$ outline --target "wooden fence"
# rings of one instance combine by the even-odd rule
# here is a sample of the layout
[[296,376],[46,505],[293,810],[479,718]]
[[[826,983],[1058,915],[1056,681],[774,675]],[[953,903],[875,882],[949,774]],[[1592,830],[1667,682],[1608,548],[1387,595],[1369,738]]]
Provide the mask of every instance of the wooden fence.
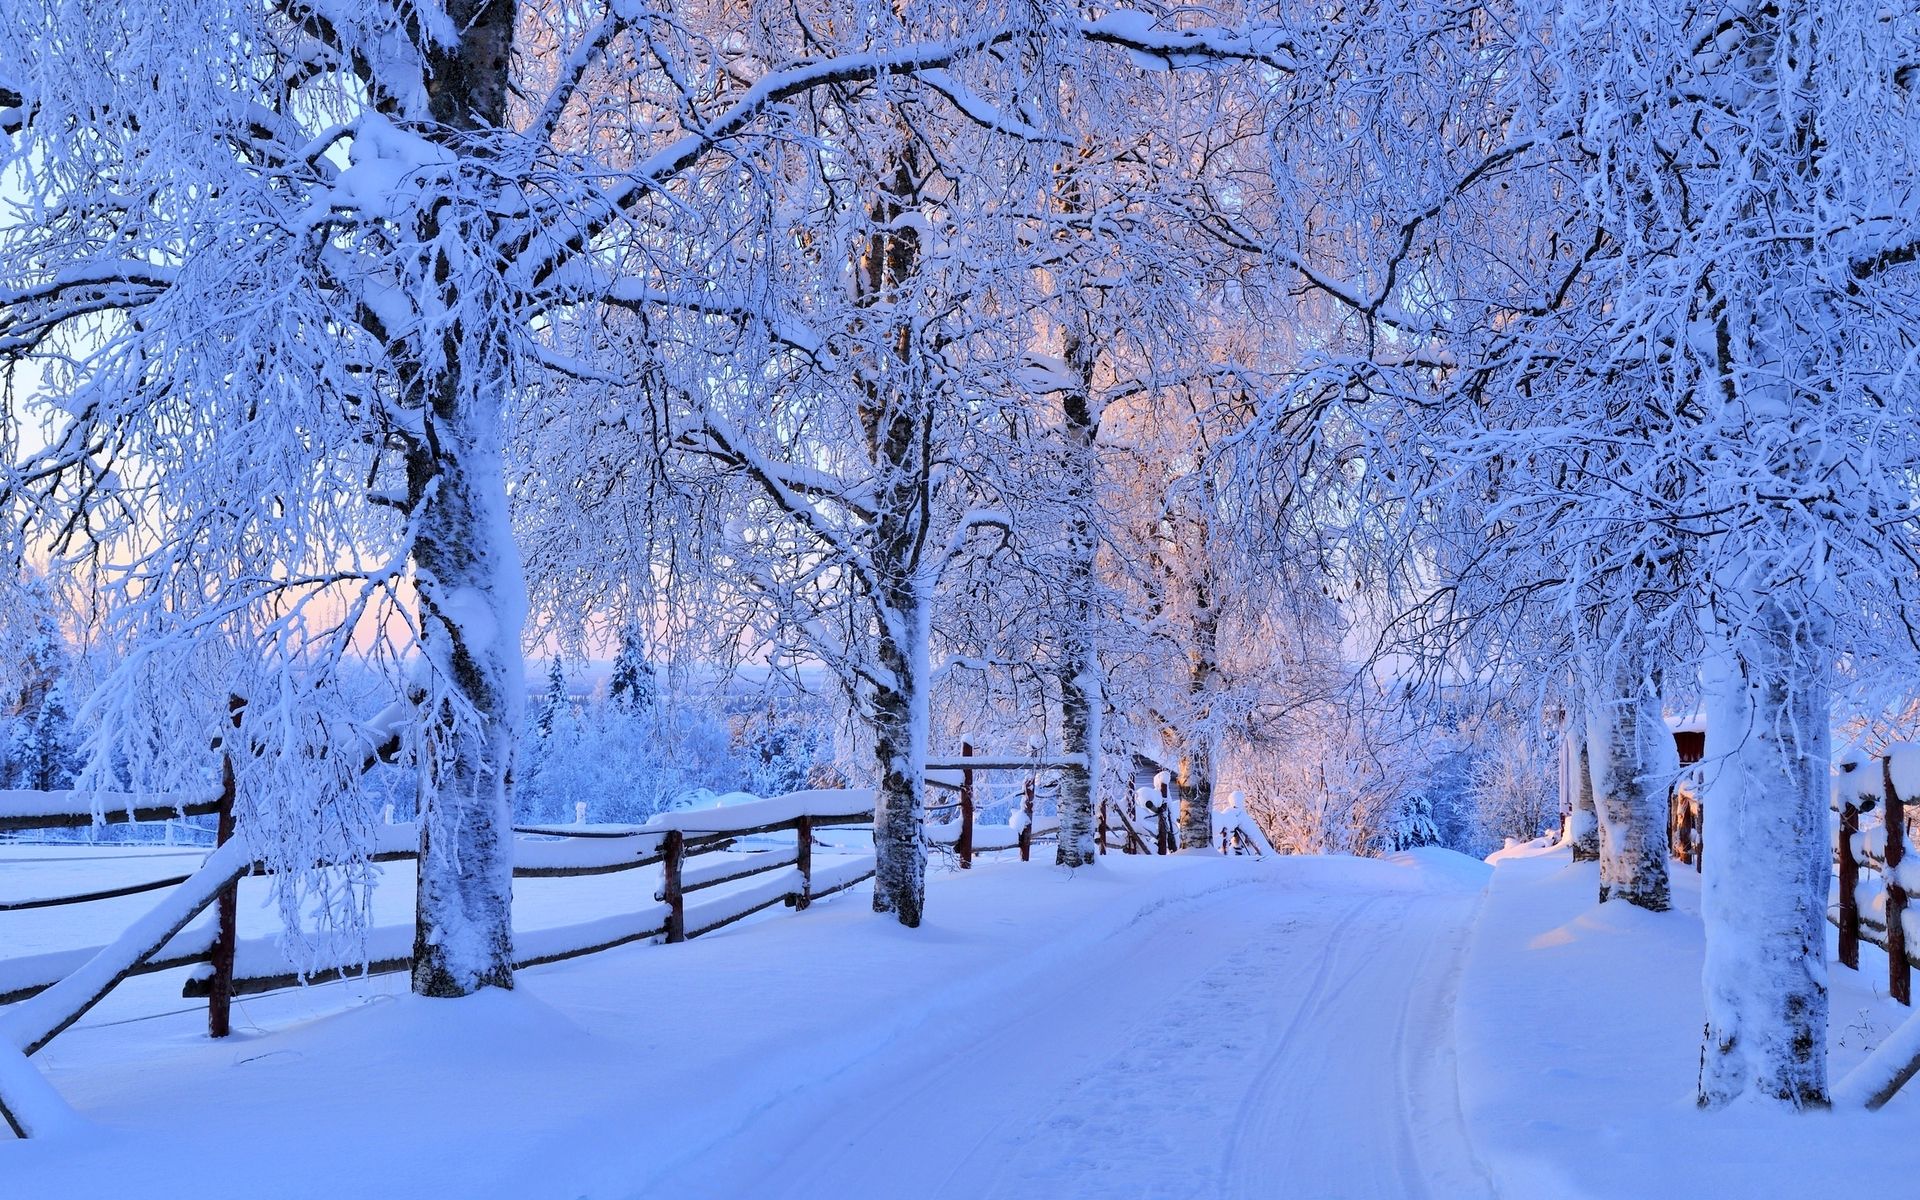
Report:
[[[1838,958],[1842,965],[1858,971],[1860,941],[1880,946],[1887,952],[1889,995],[1902,1004],[1912,1004],[1912,970],[1920,964],[1908,935],[1906,916],[1916,864],[1906,862],[1911,834],[1903,797],[1895,786],[1891,757],[1856,759],[1842,763],[1835,847],[1836,898],[1827,915],[1838,928]],[[1871,772],[1873,762],[1878,764],[1878,780],[1857,778],[1861,772]]]
[[[1168,778],[1163,772],[1158,778],[1151,794],[1143,787],[1126,804],[1113,804],[1104,798],[1098,807],[1096,838],[1099,853],[1106,854],[1110,848],[1129,854],[1171,854],[1178,848],[1173,828],[1172,807]],[[1140,814],[1139,795],[1148,794],[1147,815]]]
[[[516,827],[513,875],[519,879],[601,875],[659,865],[662,879],[648,901],[622,912],[577,924],[515,932],[516,968],[538,966],[650,938],[678,944],[784,902],[797,910],[873,876],[872,852],[816,862],[817,832],[828,827],[870,825],[874,815],[871,789],[802,792],[723,809],[668,813],[636,827]],[[161,901],[110,944],[0,960],[0,1053],[34,1054],[129,977],[189,966],[184,996],[207,999],[210,1036],[226,1036],[232,998],[307,983],[411,969],[412,924],[373,927],[352,962],[294,965],[273,937],[240,939],[237,928],[237,888],[243,878],[267,873],[233,837],[233,773],[225,769],[221,795],[212,798],[114,797],[99,819],[112,823],[164,819],[186,812],[218,816],[221,835],[216,848],[192,874],[79,893],[4,902],[0,912],[81,904],[164,890]],[[1030,782],[1024,820],[1016,826],[976,826],[971,819],[929,826],[930,842],[963,844],[965,866],[977,852],[1017,848],[1026,860],[1033,840],[1058,826],[1048,818],[1033,819]],[[78,827],[96,820],[86,793],[0,793],[0,828]],[[418,830],[412,823],[380,827],[371,857],[376,863],[418,859]],[[791,834],[792,846],[721,856],[745,839]],[[30,1136],[33,1124],[0,1093],[0,1112],[19,1136]],[[691,898],[726,884],[745,884],[700,903]],[[217,910],[214,922],[188,927],[209,906]]]

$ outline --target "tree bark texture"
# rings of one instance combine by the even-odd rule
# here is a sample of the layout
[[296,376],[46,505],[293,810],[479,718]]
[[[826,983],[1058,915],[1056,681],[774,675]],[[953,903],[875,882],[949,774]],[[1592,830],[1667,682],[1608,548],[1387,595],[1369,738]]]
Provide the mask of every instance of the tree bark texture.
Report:
[[1664,718],[1660,690],[1660,674],[1650,655],[1638,647],[1622,645],[1608,655],[1597,673],[1588,716],[1588,753],[1596,816],[1604,832],[1600,842],[1600,902],[1618,898],[1653,911],[1666,911],[1670,905],[1667,845],[1668,789],[1678,770],[1677,753]]

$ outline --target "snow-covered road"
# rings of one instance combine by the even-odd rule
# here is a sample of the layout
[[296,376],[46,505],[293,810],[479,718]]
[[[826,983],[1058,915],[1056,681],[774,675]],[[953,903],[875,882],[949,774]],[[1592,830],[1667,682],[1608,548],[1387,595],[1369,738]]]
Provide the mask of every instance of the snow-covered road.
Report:
[[1461,1130],[1451,1046],[1451,1006],[1462,946],[1478,889],[1310,890],[1276,880],[1168,906],[1090,954],[1062,959],[1003,1009],[940,1025],[939,1034],[809,1091],[646,1190],[648,1195],[791,1197],[1471,1197],[1491,1194]]

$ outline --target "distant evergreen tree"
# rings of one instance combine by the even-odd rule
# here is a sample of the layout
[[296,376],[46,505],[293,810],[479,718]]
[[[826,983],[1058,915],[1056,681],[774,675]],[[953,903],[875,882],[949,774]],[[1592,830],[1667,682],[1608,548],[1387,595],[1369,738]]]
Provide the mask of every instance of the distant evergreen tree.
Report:
[[808,712],[788,706],[779,707],[769,704],[765,709],[742,716],[735,729],[735,753],[748,772],[747,788],[761,796],[781,795],[807,787],[820,754],[823,726],[818,720],[810,720]]
[[568,707],[570,702],[560,658],[556,657],[551,662],[547,686],[535,715],[534,726],[536,735],[542,739],[550,738],[554,731],[556,720]]
[[1404,850],[1438,844],[1441,839],[1430,798],[1422,791],[1413,794],[1404,800],[1396,819],[1394,834],[1395,850]]
[[637,714],[651,712],[657,704],[657,686],[652,666],[645,654],[644,643],[637,625],[629,625],[622,631],[620,648],[614,663],[609,685],[608,698],[614,707],[626,713]]
[[0,787],[52,790],[70,787],[80,764],[69,693],[70,654],[55,614],[53,599],[42,577],[29,580],[20,594],[27,610],[8,617],[26,627],[26,636],[10,669],[12,695],[0,696]]

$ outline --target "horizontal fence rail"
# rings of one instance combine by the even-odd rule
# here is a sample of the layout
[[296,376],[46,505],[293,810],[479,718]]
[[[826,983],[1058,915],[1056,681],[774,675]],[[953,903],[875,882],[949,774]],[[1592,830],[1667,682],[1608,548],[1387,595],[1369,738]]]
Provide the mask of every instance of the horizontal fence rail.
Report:
[[196,816],[218,815],[222,795],[181,795],[154,793],[0,790],[0,831],[85,827],[101,824],[150,823]]

